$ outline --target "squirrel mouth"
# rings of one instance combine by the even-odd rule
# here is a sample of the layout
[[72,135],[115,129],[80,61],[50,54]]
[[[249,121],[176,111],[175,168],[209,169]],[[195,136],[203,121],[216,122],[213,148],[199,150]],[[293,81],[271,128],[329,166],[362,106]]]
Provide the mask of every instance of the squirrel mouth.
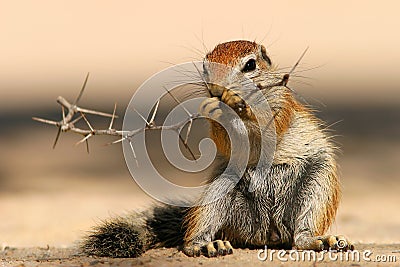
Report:
[[207,87],[210,94],[210,97],[216,97],[220,98],[225,90],[227,89],[226,87],[216,84],[212,83],[208,83],[208,85]]

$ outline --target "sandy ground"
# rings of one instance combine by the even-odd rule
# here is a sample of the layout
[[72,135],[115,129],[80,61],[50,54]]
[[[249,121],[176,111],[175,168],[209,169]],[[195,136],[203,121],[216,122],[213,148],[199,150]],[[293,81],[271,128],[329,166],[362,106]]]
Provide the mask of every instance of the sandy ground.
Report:
[[[44,248],[16,249],[5,249],[0,254],[3,259],[0,263],[0,266],[49,266],[53,265],[68,266],[134,266],[138,265],[143,266],[247,266],[284,266],[288,264],[300,266],[398,266],[400,261],[400,251],[396,245],[363,244],[358,246],[360,251],[359,258],[354,254],[336,253],[328,254],[317,253],[314,259],[312,255],[309,259],[308,254],[303,255],[287,251],[285,255],[278,256],[269,249],[265,260],[265,254],[259,254],[259,250],[239,249],[235,250],[234,254],[227,256],[215,258],[207,258],[203,256],[196,258],[190,258],[175,249],[163,249],[151,250],[147,252],[142,256],[134,259],[122,258],[117,259],[82,256],[73,248],[64,249],[49,247]],[[370,255],[367,250],[374,251]]]

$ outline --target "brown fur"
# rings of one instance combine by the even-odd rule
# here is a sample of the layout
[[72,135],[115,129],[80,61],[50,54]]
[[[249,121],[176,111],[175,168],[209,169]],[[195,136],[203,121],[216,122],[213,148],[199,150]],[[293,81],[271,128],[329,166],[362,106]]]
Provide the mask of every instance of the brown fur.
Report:
[[198,223],[201,222],[202,207],[201,206],[197,206],[190,209],[188,213],[185,218],[184,222],[187,228],[187,230],[185,233],[184,239],[187,240],[192,240],[196,235],[199,229]]
[[333,168],[331,173],[330,174],[330,181],[332,181],[331,187],[332,191],[331,195],[328,202],[325,205],[325,212],[320,215],[316,222],[317,228],[315,235],[323,235],[329,228],[332,224],[336,216],[336,214],[340,200],[341,191],[339,182],[338,177],[336,164],[333,164]]
[[214,62],[226,65],[231,65],[237,61],[240,58],[252,52],[257,48],[257,44],[255,42],[243,41],[230,41],[232,42],[227,42],[217,45],[211,52],[206,55],[206,59],[210,61],[210,62]]
[[[212,73],[217,81],[225,81],[228,87],[219,88],[219,83],[209,83],[211,97],[204,102],[201,110],[208,112],[209,118],[224,115],[219,105],[221,101],[236,111],[244,123],[249,137],[250,157],[246,170],[241,178],[237,174],[221,175],[226,165],[221,164],[207,180],[213,185],[206,189],[197,206],[188,209],[177,207],[160,206],[145,213],[137,213],[105,223],[88,236],[82,246],[86,253],[102,256],[125,257],[136,257],[149,248],[183,245],[183,252],[189,256],[198,256],[202,254],[211,257],[232,253],[232,248],[226,240],[232,241],[232,245],[241,247],[274,246],[290,248],[319,250],[326,249],[335,249],[336,236],[324,235],[334,221],[340,198],[340,186],[333,145],[321,127],[322,123],[313,115],[311,110],[297,101],[290,90],[284,86],[282,74],[272,64],[264,47],[254,42],[240,40],[219,44],[205,57],[205,61],[219,63],[243,72],[243,64],[251,57],[256,61],[257,69],[244,74],[263,94],[271,108],[276,135],[276,148],[274,152],[272,165],[267,169],[257,165],[261,148],[261,133],[270,119],[264,110],[255,110],[256,114],[233,86],[229,88],[230,82],[225,72]],[[218,123],[210,120],[210,136],[225,161],[229,160],[231,149],[230,140],[227,131]],[[216,201],[203,203],[208,197],[218,195],[231,185],[232,176],[239,179],[232,189]],[[254,191],[249,190],[252,178],[258,184]],[[220,246],[224,244],[227,248],[214,248],[213,241]],[[233,124],[232,131],[243,131]],[[346,240],[349,244],[345,249],[355,248]],[[256,117],[262,120],[257,122]]]
[[216,146],[218,151],[223,155],[227,157],[229,157],[231,150],[230,142],[229,137],[226,131],[220,124],[215,122],[211,122],[210,138],[213,140]]
[[276,111],[275,110],[274,119],[275,127],[278,138],[280,137],[286,132],[290,125],[294,111],[298,109],[301,109],[301,107],[293,98],[290,94],[285,94],[284,98],[286,99],[285,104],[282,108]]
[[[315,196],[320,202],[310,215],[306,215],[306,219],[300,229],[294,231],[294,236],[290,237],[287,227],[279,222],[281,215],[272,216],[269,220],[273,219],[269,227],[271,241],[266,240],[263,242],[275,242],[281,238],[283,243],[293,239],[296,247],[306,249],[320,249],[320,243],[315,238],[324,234],[331,225],[335,217],[340,197],[340,188],[332,145],[326,141],[325,135],[319,127],[320,121],[313,116],[310,110],[297,101],[290,90],[283,86],[276,87],[267,83],[268,79],[276,78],[279,86],[279,74],[275,76],[270,74],[277,70],[266,57],[266,51],[264,47],[250,41],[234,41],[217,45],[214,50],[206,55],[206,60],[240,69],[243,64],[241,59],[256,54],[257,70],[258,74],[248,76],[260,90],[266,89],[264,94],[272,108],[277,139],[277,152],[274,161],[275,165],[287,164],[296,171],[300,168],[317,168],[318,164],[322,164],[319,171],[314,175],[320,175],[315,179],[322,179],[322,188],[316,189]],[[201,243],[201,232],[205,231],[211,221],[217,221],[221,218],[210,218],[218,206],[210,205],[192,208],[186,218],[188,229],[184,240],[188,244],[193,241]],[[211,121],[210,136],[214,141],[219,152],[229,159],[231,149],[229,137],[225,129],[216,122]],[[246,126],[249,136],[253,141],[251,149],[252,153],[260,147],[260,128],[251,110],[248,106],[244,112],[238,112]],[[239,92],[231,92],[227,89],[221,94],[219,90],[216,96],[222,101],[236,110],[241,101]],[[244,226],[236,232],[230,227],[221,231],[220,236],[229,237],[231,241],[239,241],[235,244],[243,244],[240,231],[246,232],[250,229]],[[299,161],[309,153],[321,153],[326,150],[321,158],[314,158],[317,162],[315,167],[311,163]],[[233,209],[228,217],[238,216],[240,212]],[[216,78],[224,80],[224,74],[217,73]],[[291,180],[287,186],[291,186],[297,181]],[[260,242],[252,236],[254,245]],[[305,125],[296,125],[304,119]],[[300,140],[290,140],[292,135]],[[294,172],[294,177],[288,179],[299,179]],[[317,140],[314,149],[312,141]],[[303,140],[297,135],[305,135]],[[288,189],[287,194],[295,194]],[[302,207],[292,207],[294,211]],[[302,177],[306,183],[308,177]],[[313,149],[315,152],[305,152]],[[288,227],[297,227],[295,224]],[[215,178],[210,177],[210,182]],[[258,227],[254,224],[251,228]],[[286,208],[284,203],[280,203]],[[241,206],[245,205],[244,201]]]

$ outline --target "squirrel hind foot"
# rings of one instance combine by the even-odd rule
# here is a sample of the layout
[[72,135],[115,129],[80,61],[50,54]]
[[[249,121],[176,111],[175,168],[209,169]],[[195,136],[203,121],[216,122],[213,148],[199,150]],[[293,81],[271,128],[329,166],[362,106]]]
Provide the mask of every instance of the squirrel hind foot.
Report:
[[233,248],[230,243],[229,241],[215,240],[216,241],[209,242],[202,244],[193,244],[185,245],[183,249],[183,251],[187,256],[192,257],[198,257],[202,255],[203,255],[210,258],[213,257],[229,255],[229,254],[233,254]]
[[344,236],[340,235],[324,235],[326,236],[307,237],[303,237],[297,240],[295,245],[295,249],[302,250],[312,250],[316,251],[329,250],[341,251],[354,250],[354,244]]

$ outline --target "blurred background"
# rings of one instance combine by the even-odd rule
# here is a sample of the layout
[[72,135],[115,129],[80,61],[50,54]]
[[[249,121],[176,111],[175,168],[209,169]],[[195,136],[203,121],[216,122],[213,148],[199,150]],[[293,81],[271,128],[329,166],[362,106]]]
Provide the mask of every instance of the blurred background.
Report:
[[91,73],[85,94],[80,102],[84,106],[111,112],[115,101],[118,105],[117,114],[122,115],[135,89],[152,75],[171,65],[199,59],[220,42],[238,39],[256,40],[266,46],[274,62],[281,67],[291,67],[307,46],[311,47],[299,67],[305,77],[291,80],[289,85],[318,110],[317,116],[325,120],[332,130],[341,149],[340,160],[343,190],[342,204],[331,233],[342,233],[359,242],[391,243],[400,241],[400,215],[398,206],[400,186],[400,71],[399,1],[374,2],[356,1],[251,1],[238,3],[230,1],[199,1],[193,4],[183,1],[106,1],[0,0],[0,246],[70,246],[99,220],[134,209],[145,208],[152,200],[138,188],[127,170],[120,145],[103,147],[110,139],[103,136],[91,141],[91,153],[87,155],[85,146],[74,146],[80,137],[70,134],[62,134],[56,150],[51,148],[57,129],[30,120],[32,116],[60,119],[60,111],[55,99],[59,94],[72,101],[78,93],[87,72]]

